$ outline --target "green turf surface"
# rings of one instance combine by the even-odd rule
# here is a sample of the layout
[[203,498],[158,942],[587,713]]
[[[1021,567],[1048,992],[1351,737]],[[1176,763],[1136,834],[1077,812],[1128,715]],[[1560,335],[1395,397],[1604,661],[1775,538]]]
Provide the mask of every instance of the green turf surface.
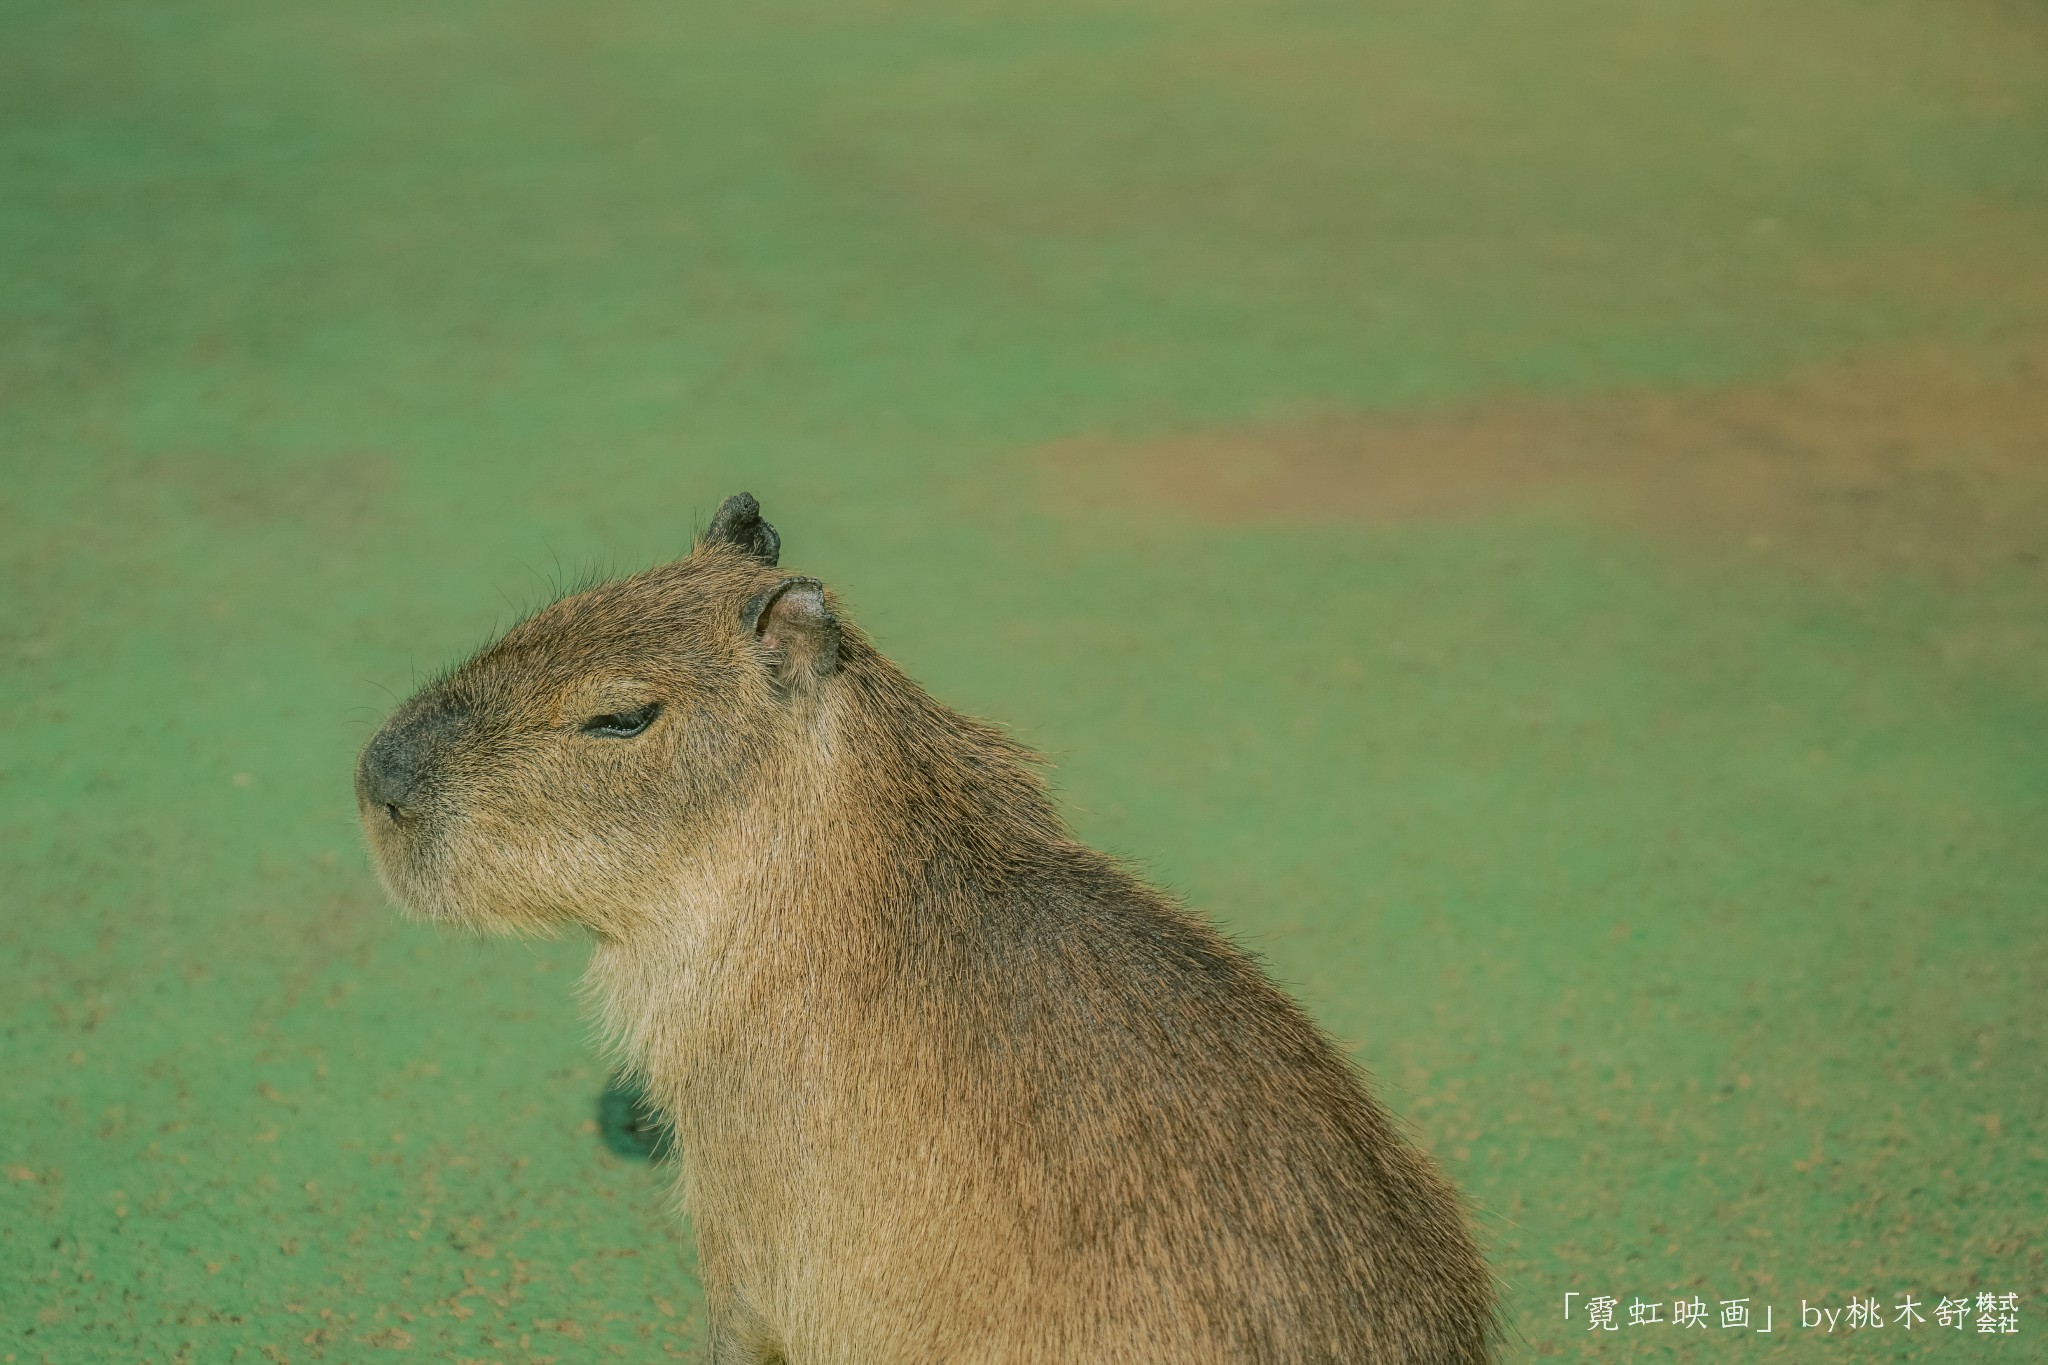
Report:
[[[751,487],[785,535],[785,563],[833,582],[873,636],[946,700],[1008,723],[1045,752],[1083,833],[1135,858],[1258,949],[1359,1058],[1472,1198],[1511,1313],[1511,1354],[1701,1359],[2039,1359],[2048,1303],[2048,500],[2048,12],[2019,0],[1284,4],[50,4],[19,0],[0,23],[0,963],[0,1354],[6,1361],[611,1360],[695,1352],[701,1319],[687,1232],[664,1213],[661,1176],[607,1153],[589,1124],[606,1073],[575,1007],[582,943],[480,944],[401,922],[373,886],[353,824],[349,764],[392,698],[591,565],[632,568],[679,552],[721,495]],[[1805,485],[1628,513],[1562,484],[1384,504],[1337,453],[1274,457],[1268,433],[1420,412],[1435,430],[1509,401],[1591,413],[1613,394],[1760,393],[1804,373],[1877,403],[1830,537],[1804,535]],[[1800,1331],[1798,1303],[2017,1292],[2020,1332]],[[1566,1294],[1770,1302],[1778,1331],[1583,1330],[1559,1316]],[[1673,458],[1709,470],[1756,429],[1755,397]],[[1249,441],[1244,515],[1185,490]],[[1931,355],[1956,381],[1926,394],[1890,379]]]

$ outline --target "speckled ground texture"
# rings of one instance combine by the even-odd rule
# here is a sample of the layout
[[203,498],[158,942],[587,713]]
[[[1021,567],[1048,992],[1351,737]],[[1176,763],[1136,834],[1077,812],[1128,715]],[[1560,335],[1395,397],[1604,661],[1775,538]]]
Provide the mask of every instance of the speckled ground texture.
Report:
[[[583,942],[481,943],[404,922],[381,901],[353,826],[351,759],[396,696],[589,568],[635,568],[678,553],[724,493],[751,488],[784,532],[787,565],[829,579],[880,642],[939,694],[1041,747],[1078,829],[1145,866],[1266,956],[1470,1194],[1513,1324],[1506,1355],[1690,1361],[2042,1359],[2048,1292],[2048,10],[2020,0],[1513,0],[698,3],[20,2],[0,26],[0,1355],[8,1362],[596,1361],[695,1356],[703,1322],[688,1230],[665,1212],[664,1174],[608,1151],[591,1124],[607,1070],[575,1003]],[[1711,1327],[1583,1331],[1589,1296],[1702,1301]],[[1937,1299],[2017,1293],[2018,1333],[1937,1330]],[[1801,1331],[1798,1306],[1879,1298],[1885,1329]],[[1771,1335],[1717,1325],[1732,1298],[1775,1309]]]

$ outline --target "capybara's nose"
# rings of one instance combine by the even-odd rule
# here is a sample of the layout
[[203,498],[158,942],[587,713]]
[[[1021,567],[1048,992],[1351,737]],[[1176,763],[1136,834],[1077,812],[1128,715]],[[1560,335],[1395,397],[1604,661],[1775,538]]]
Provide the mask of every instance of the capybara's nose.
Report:
[[381,807],[392,818],[399,817],[418,779],[420,765],[409,751],[404,732],[400,727],[388,726],[371,741],[362,754],[356,776],[359,799],[367,806]]
[[359,798],[365,805],[379,807],[393,820],[401,818],[417,803],[432,772],[460,730],[464,717],[458,712],[443,709],[393,718],[372,740],[361,755],[355,777]]

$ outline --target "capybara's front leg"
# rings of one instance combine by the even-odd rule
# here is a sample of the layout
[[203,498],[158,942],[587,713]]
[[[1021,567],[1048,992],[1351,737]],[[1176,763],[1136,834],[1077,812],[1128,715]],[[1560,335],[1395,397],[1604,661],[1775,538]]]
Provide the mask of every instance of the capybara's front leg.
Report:
[[709,1360],[711,1365],[782,1365],[783,1357],[777,1352],[721,1323],[712,1324]]
[[709,1365],[786,1365],[785,1357],[773,1334],[758,1317],[730,1294],[712,1291],[707,1293],[709,1330]]

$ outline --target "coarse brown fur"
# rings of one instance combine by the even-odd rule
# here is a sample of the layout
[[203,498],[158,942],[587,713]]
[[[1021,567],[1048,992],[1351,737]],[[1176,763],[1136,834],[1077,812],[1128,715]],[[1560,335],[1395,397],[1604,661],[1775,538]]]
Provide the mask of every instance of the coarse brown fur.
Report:
[[499,933],[581,923],[596,939],[587,992],[679,1136],[682,1202],[695,1220],[717,1365],[1099,1362],[1479,1362],[1489,1357],[1494,1294],[1453,1192],[1369,1096],[1349,1063],[1241,950],[1066,832],[1026,752],[992,727],[942,707],[876,652],[814,582],[777,571],[775,535],[741,494],[685,559],[557,601],[409,700],[364,752],[358,795],[376,864],[395,899],[427,916]]

